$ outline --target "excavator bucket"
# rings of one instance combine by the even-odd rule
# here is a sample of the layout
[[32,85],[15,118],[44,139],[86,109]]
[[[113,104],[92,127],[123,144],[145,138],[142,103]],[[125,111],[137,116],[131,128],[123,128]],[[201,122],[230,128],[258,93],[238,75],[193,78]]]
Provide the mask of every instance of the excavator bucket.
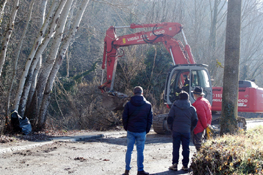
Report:
[[129,101],[130,97],[127,95],[119,92],[113,91],[115,92],[106,92],[102,93],[102,106],[108,110],[111,111],[121,110],[124,109],[125,104]]

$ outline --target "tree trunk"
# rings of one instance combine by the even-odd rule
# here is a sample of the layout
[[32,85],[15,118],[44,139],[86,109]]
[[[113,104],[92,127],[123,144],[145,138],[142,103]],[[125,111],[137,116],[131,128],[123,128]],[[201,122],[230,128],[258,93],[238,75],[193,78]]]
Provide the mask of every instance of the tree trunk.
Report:
[[[72,7],[69,15],[67,24],[66,29],[67,30],[69,31],[70,30],[70,26],[72,23],[73,18],[74,8]],[[71,55],[68,51],[66,54],[66,70],[67,74],[66,76],[68,79],[69,75],[69,61],[71,57]],[[76,0],[73,4],[73,6],[76,6]]]
[[[42,98],[46,85],[49,75],[54,65],[59,48],[62,38],[65,27],[65,26],[69,12],[73,2],[73,0],[68,0],[61,14],[61,17],[58,23],[58,25],[52,46],[51,45],[52,50],[51,50],[46,62],[41,71],[41,73],[38,79],[37,87],[36,88],[38,93],[37,95],[39,102],[40,105],[42,100]],[[44,123],[44,119],[43,119],[41,111],[40,112],[38,118],[38,128],[42,127]]]
[[49,95],[52,89],[53,84],[57,73],[61,65],[64,58],[70,42],[75,35],[79,27],[80,22],[82,18],[86,8],[89,2],[89,0],[83,0],[77,15],[74,22],[71,30],[68,36],[65,38],[60,51],[53,68],[49,76],[48,81],[46,85],[45,91],[44,93],[41,107],[40,112],[41,121],[39,123],[38,127],[43,128],[46,120],[46,113],[49,101],[48,102]]
[[6,54],[9,42],[12,32],[14,28],[14,23],[19,6],[19,0],[15,0],[14,6],[12,12],[11,16],[10,17],[9,23],[7,27],[7,32],[6,30],[5,36],[2,43],[2,49],[0,55],[0,77],[1,77],[3,66],[5,62]]
[[0,26],[1,26],[3,19],[5,7],[8,0],[1,0],[0,3]]
[[225,63],[223,85],[222,109],[222,115],[220,135],[228,133],[233,134],[237,131],[237,123],[236,119],[238,114],[238,87],[239,69],[240,47],[240,37],[241,15],[241,0],[228,0],[228,8],[227,21],[226,32],[225,55]]
[[217,26],[218,10],[218,1],[220,0],[215,0],[214,3],[213,12],[213,16],[211,13],[211,26],[209,40],[209,56],[210,62],[214,65],[212,66],[216,68],[215,69],[211,69],[211,74],[214,78],[215,77],[217,72],[216,63],[215,61],[216,59],[215,53],[216,49],[216,38],[217,38],[216,34],[217,34],[216,30]]
[[[23,95],[21,99],[21,101],[19,105],[19,111],[21,111],[24,113],[25,108],[28,97],[29,92],[31,87],[32,81],[33,73],[40,58],[42,54],[46,48],[50,40],[53,36],[55,32],[58,21],[60,17],[61,11],[63,10],[66,0],[62,1],[61,1],[59,6],[53,18],[52,19],[51,26],[50,24],[49,30],[46,35],[46,36],[41,44],[38,49],[36,53],[33,61],[31,64],[29,72],[28,73],[26,86],[25,84],[24,89]],[[32,116],[27,116],[31,119],[32,119]],[[33,104],[36,105],[38,104]],[[31,102],[32,104],[32,101]]]
[[214,10],[213,8],[214,12],[212,17],[211,26],[210,32],[209,43],[210,49],[212,53],[213,56],[216,46],[216,27],[217,23],[218,11],[218,0],[215,0],[214,3]]
[[[29,108],[29,104],[30,104],[36,87],[37,79],[38,74],[40,69],[42,65],[42,54],[37,64],[35,69],[34,70],[32,77],[32,81],[28,96],[26,106],[27,104],[26,108]],[[42,25],[44,24],[45,16],[47,1],[48,0],[42,0],[41,5],[39,11],[40,9],[40,13],[42,17],[40,23]],[[28,83],[26,83],[25,88],[27,84]],[[30,70],[29,71],[30,73]],[[28,79],[29,81],[29,78]]]
[[[17,65],[21,50],[24,39],[27,31],[30,20],[31,20],[32,12],[35,0],[32,0],[29,6],[29,12],[25,27],[23,32],[17,48],[15,52],[16,54],[15,60],[14,63],[14,67],[13,74],[10,85],[9,90],[8,98],[7,101],[6,112],[6,116],[8,116],[10,104],[10,99],[13,86],[13,84],[15,80],[17,69]],[[6,122],[8,122],[7,120]]]
[[[36,68],[34,70],[32,76],[31,86],[29,92],[28,93],[27,103],[26,103],[26,111],[25,112],[28,111],[28,109],[30,109],[30,106],[33,96],[36,89],[36,85],[37,85],[37,78],[39,74],[39,72],[42,66],[42,56],[40,56],[38,63],[37,63]],[[29,86],[28,83],[30,84],[30,82],[26,82],[26,85],[25,86],[28,87]],[[25,113],[26,116],[29,116]],[[26,86],[27,84],[28,86]],[[26,91],[25,91],[26,92]]]
[[29,55],[22,74],[20,79],[19,86],[17,90],[16,96],[14,104],[14,110],[16,110],[18,111],[20,100],[23,92],[24,86],[27,76],[31,76],[28,73],[30,66],[37,50],[42,41],[43,35],[45,32],[47,28],[49,23],[52,19],[52,15],[53,17],[55,10],[56,5],[57,7],[58,1],[59,0],[55,0],[57,1],[54,1],[51,7],[48,15],[35,41],[31,51]]
[[[32,81],[32,75],[40,58],[42,54],[46,48],[50,40],[53,36],[56,30],[56,27],[58,23],[60,16],[66,2],[66,0],[62,0],[64,1],[60,1],[60,3],[58,7],[54,16],[53,18],[52,16],[52,22],[46,36],[38,49],[35,55],[33,62],[32,62],[28,76],[28,82],[24,89],[25,95],[23,98],[27,99],[29,95],[28,96],[29,93]],[[37,99],[40,97],[36,94],[40,94],[38,92],[38,90],[42,91],[37,87],[40,86],[41,83],[38,79],[37,83],[36,88],[32,97],[32,101],[28,102],[28,105],[26,106],[30,105],[30,109],[29,109],[26,111],[27,117],[35,121],[31,124],[34,125],[37,123],[36,117],[37,119],[38,114],[39,106],[41,103],[41,99]],[[25,108],[26,104],[26,100],[21,103],[19,108]]]

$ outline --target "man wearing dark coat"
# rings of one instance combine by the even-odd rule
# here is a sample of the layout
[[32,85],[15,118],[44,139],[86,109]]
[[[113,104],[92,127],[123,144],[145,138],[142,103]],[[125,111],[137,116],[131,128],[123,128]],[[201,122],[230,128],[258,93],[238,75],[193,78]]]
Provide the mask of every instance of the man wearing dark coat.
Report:
[[150,130],[152,123],[152,108],[151,103],[146,100],[143,95],[143,91],[142,87],[138,86],[137,85],[134,89],[134,95],[128,103],[126,103],[123,114],[122,119],[124,128],[127,132],[127,148],[125,160],[126,165],[125,172],[123,175],[129,175],[129,172],[131,168],[130,165],[132,152],[133,150],[134,144],[136,144],[137,150],[137,165],[138,171],[137,175],[148,175],[150,174],[146,172],[145,173],[143,164],[144,158],[143,152],[145,143],[146,135]]
[[173,156],[172,161],[172,166],[169,167],[170,171],[171,170],[177,171],[179,158],[179,149],[182,142],[182,152],[183,158],[182,162],[183,166],[181,170],[188,171],[188,167],[190,151],[189,147],[190,143],[191,133],[195,127],[197,123],[198,119],[197,117],[196,110],[191,104],[189,100],[189,96],[187,92],[183,91],[179,94],[179,100],[176,100],[171,107],[170,111],[168,115],[168,119],[167,121],[171,128],[173,140],[173,150],[172,154]]

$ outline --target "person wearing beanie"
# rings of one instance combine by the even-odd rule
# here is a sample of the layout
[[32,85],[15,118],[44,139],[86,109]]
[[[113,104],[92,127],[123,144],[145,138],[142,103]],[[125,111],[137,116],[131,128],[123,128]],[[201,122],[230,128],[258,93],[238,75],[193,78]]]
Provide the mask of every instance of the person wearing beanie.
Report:
[[193,134],[193,142],[195,146],[197,151],[199,151],[204,140],[205,132],[208,125],[211,125],[212,118],[211,105],[208,100],[204,98],[203,88],[199,86],[196,86],[193,92],[194,98],[196,101],[192,104],[196,109],[198,118],[198,122]]
[[168,115],[168,121],[167,119],[168,125],[169,125],[172,132],[173,142],[172,162],[172,166],[169,167],[170,171],[171,170],[177,171],[177,167],[179,159],[179,150],[181,142],[183,151],[182,152],[183,158],[182,162],[183,166],[181,170],[188,171],[188,167],[190,151],[189,147],[191,135],[191,133],[195,127],[197,123],[198,119],[197,117],[196,110],[191,104],[189,100],[189,96],[187,92],[183,91],[179,94],[179,100],[176,100],[171,107],[171,108]]
[[133,150],[134,144],[136,144],[137,152],[137,165],[138,171],[137,175],[149,175],[149,173],[144,171],[144,165],[143,167],[144,157],[143,152],[145,143],[146,135],[150,130],[152,123],[152,108],[151,103],[146,100],[143,95],[143,88],[139,86],[136,86],[133,91],[134,95],[128,103],[126,103],[123,113],[122,119],[124,128],[127,132],[127,148],[125,160],[126,165],[125,169],[125,173],[122,175],[129,175],[129,172],[131,168],[130,165],[132,152]]

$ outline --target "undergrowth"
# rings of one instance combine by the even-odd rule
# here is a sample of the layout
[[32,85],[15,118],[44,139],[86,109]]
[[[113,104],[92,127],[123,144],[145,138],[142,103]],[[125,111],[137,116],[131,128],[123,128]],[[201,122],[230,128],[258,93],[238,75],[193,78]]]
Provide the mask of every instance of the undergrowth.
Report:
[[199,152],[193,156],[191,167],[194,175],[227,175],[232,174],[236,175],[259,174],[263,174],[263,127],[262,126],[249,130],[247,132],[241,131],[236,135],[225,135],[221,137],[217,137],[213,139],[206,141]]

